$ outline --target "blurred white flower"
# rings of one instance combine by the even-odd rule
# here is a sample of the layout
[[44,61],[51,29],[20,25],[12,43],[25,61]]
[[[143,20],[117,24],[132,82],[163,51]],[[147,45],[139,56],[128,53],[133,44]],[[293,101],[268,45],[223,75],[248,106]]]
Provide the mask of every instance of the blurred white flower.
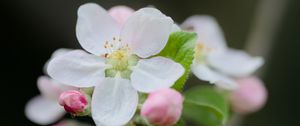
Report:
[[[60,94],[64,91],[73,89],[77,89],[77,88],[60,84],[47,76],[42,76],[38,78],[37,82],[37,86],[41,94],[41,95],[36,96],[29,100],[25,107],[25,114],[27,118],[31,120],[31,121],[41,125],[46,125],[54,122],[61,118],[65,113],[64,109],[58,104],[58,98]],[[68,49],[58,49],[53,53],[51,58],[52,58],[58,55],[68,52]],[[47,63],[44,65],[47,66]]]
[[118,24],[103,8],[96,4],[90,3],[81,6],[78,11],[78,19],[76,29],[76,34],[80,44],[83,48],[91,54],[85,52],[81,50],[76,50],[57,57],[50,61],[48,68],[48,72],[50,76],[65,84],[81,87],[90,87],[95,86],[94,93],[92,99],[92,117],[97,125],[124,125],[134,116],[138,102],[138,95],[137,91],[144,92],[150,92],[158,89],[167,88],[173,85],[176,80],[183,74],[184,68],[179,64],[167,58],[161,57],[151,57],[160,52],[166,44],[170,33],[172,32],[174,23],[171,18],[166,16],[156,9],[152,8],[143,8],[133,13],[128,19],[124,25],[120,28]]
[[200,79],[213,83],[222,88],[227,89],[234,89],[238,86],[234,79],[238,77],[242,77],[247,76],[253,73],[258,68],[263,65],[264,61],[262,57],[253,57],[244,52],[240,50],[232,49],[228,48],[222,31],[217,22],[213,17],[209,16],[203,16],[198,15],[188,18],[181,26],[183,29],[196,32],[198,35],[198,41],[196,49],[195,59],[193,64],[191,68],[193,73]]

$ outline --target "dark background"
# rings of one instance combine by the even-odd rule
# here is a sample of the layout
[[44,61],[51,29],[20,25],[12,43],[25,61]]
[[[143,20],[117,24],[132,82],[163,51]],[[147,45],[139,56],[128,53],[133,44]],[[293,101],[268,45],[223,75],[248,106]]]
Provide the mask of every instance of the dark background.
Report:
[[[0,2],[1,8],[1,61],[1,86],[1,106],[1,124],[28,126],[35,125],[24,117],[24,106],[29,99],[39,93],[36,87],[36,80],[38,76],[43,75],[42,68],[45,62],[50,56],[53,51],[58,48],[80,48],[75,35],[75,29],[77,8],[82,4],[91,1],[85,0],[3,0]],[[244,121],[243,126],[295,126],[300,125],[298,120],[299,116],[299,110],[300,64],[299,50],[300,50],[300,0],[288,0],[287,7],[281,22],[278,27],[278,31],[273,39],[272,43],[273,47],[265,65],[265,72],[262,77],[269,91],[269,99],[265,108],[259,112],[248,116]],[[225,32],[226,37],[230,46],[234,48],[243,48],[252,24],[255,13],[259,0],[197,0],[186,0],[182,1],[164,0],[126,0],[92,0],[107,9],[115,5],[127,5],[135,9],[147,6],[152,5],[159,9],[164,13],[172,17],[176,22],[180,23],[186,18],[195,14],[209,14],[216,17]]]

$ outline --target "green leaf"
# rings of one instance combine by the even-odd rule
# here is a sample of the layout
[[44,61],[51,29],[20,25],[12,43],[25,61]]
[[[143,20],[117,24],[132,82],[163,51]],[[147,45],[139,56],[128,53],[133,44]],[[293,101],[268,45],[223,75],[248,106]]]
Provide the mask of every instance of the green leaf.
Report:
[[194,50],[197,37],[196,33],[186,32],[181,31],[179,32],[175,32],[170,35],[168,42],[164,49],[157,55],[169,58],[179,63],[185,68],[185,72],[183,76],[177,80],[173,86],[173,88],[179,91],[181,91],[189,75],[190,69],[190,67],[193,61],[194,57]]
[[180,118],[180,120],[174,125],[172,126],[186,126],[186,124],[184,120],[182,119],[184,118]]
[[225,124],[227,120],[229,112],[229,106],[224,94],[223,94],[219,92],[214,88],[210,86],[200,86],[192,88],[184,93],[185,97],[183,114],[184,118],[192,122],[202,126],[220,126]]

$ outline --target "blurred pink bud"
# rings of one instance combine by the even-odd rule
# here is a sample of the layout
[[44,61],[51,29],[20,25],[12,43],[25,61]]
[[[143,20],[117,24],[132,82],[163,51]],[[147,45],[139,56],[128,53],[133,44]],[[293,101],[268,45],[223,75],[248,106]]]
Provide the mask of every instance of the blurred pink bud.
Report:
[[59,104],[64,107],[65,110],[73,115],[81,115],[86,112],[86,111],[88,108],[88,100],[85,94],[79,91],[75,90],[70,90],[62,93],[59,98]]
[[119,24],[121,26],[123,26],[127,20],[134,12],[134,10],[133,9],[126,6],[115,6],[111,8],[108,11],[109,15],[113,17]]
[[160,89],[162,90],[155,91],[149,94],[148,98],[147,98],[142,107],[141,111],[141,115],[146,118],[147,118],[150,123],[153,124],[160,126],[169,126],[175,124],[179,119],[181,115],[182,109],[183,99],[182,95],[178,92],[172,89]]
[[238,89],[234,90],[230,95],[230,98],[232,106],[234,111],[240,114],[248,114],[257,111],[263,107],[267,99],[267,91],[263,83],[259,78],[255,77],[248,77],[246,78],[238,79],[237,82],[239,85]]

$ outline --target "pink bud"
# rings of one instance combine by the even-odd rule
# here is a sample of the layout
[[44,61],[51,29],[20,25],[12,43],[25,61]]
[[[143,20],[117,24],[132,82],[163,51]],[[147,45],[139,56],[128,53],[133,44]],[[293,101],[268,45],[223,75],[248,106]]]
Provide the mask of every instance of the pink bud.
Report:
[[230,95],[230,98],[232,106],[234,111],[241,114],[248,114],[257,111],[263,107],[267,99],[267,91],[263,84],[263,83],[259,78],[255,77],[248,77],[246,78],[238,79],[237,82],[239,85],[238,89],[234,90]]
[[65,110],[73,115],[80,115],[84,114],[89,107],[88,106],[88,100],[85,94],[79,91],[75,90],[70,90],[62,93],[59,98],[59,104],[64,107]]
[[178,92],[172,89],[160,89],[162,90],[155,91],[149,94],[148,98],[147,98],[142,107],[141,111],[141,115],[146,118],[147,118],[150,123],[153,124],[160,126],[170,126],[176,123],[179,119],[181,115],[182,109],[183,99],[182,95]]
[[109,15],[113,17],[119,24],[121,26],[123,26],[127,20],[134,12],[134,10],[133,9],[126,6],[115,6],[111,8],[108,11]]

